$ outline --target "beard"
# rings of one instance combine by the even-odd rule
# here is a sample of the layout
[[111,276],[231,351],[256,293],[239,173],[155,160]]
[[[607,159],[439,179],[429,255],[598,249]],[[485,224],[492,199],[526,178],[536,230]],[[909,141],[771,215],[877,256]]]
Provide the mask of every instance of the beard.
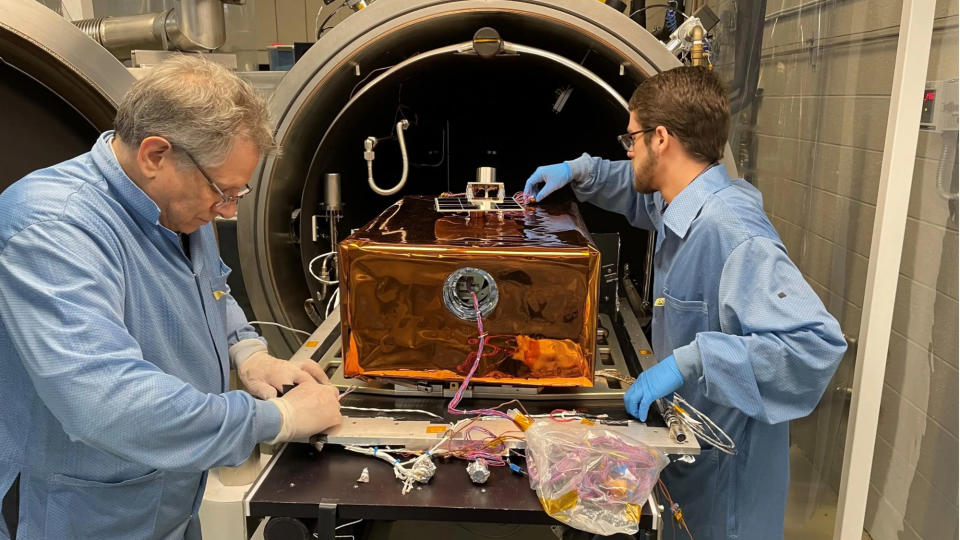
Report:
[[633,167],[634,172],[633,185],[636,192],[643,194],[651,194],[657,191],[653,186],[653,172],[657,164],[657,157],[652,151],[648,151],[645,158],[641,161],[634,160]]

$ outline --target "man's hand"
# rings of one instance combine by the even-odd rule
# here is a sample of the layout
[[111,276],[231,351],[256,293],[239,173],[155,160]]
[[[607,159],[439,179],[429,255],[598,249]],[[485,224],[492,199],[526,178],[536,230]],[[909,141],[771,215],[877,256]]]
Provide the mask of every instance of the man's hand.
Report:
[[285,393],[283,397],[270,399],[280,410],[283,420],[281,431],[273,442],[300,440],[306,440],[311,436],[339,424],[342,420],[339,403],[339,391],[335,386],[318,383],[310,379]]
[[555,191],[570,183],[573,179],[571,169],[566,162],[562,163],[538,167],[535,171],[528,179],[525,184],[524,193],[528,195],[532,195],[535,201],[539,202]]
[[665,396],[669,395],[682,386],[683,378],[678,369],[674,356],[670,355],[648,370],[643,371],[637,379],[624,395],[624,401],[627,412],[642,421],[646,421],[650,406],[656,400]]
[[316,382],[322,384],[329,384],[329,380],[319,365],[315,362],[309,359],[293,362],[276,358],[263,351],[257,351],[243,361],[238,370],[238,374],[245,388],[254,396],[264,400],[276,397],[285,385],[289,386],[309,382]]

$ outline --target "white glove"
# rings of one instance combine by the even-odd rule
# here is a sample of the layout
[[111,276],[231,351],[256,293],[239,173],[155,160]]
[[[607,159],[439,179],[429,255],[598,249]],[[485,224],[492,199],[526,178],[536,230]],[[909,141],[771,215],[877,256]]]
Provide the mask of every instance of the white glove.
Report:
[[307,382],[300,384],[279,398],[275,398],[268,400],[279,408],[283,421],[281,431],[271,443],[289,441],[306,440],[311,436],[339,424],[342,420],[339,404],[339,391],[335,386],[321,384],[309,379]]
[[238,374],[242,383],[249,393],[261,399],[275,398],[282,391],[284,386],[296,385],[308,382],[316,382],[325,385],[329,384],[329,380],[319,365],[310,359],[296,362],[278,359],[261,350],[251,354],[239,362]]

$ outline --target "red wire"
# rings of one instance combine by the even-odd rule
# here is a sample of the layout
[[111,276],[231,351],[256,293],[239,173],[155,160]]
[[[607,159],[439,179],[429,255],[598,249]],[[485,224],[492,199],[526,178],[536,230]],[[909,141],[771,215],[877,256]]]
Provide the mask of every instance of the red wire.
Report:
[[576,420],[573,418],[556,418],[553,414],[558,412],[561,413],[568,412],[572,412],[562,409],[555,409],[550,412],[550,418],[555,421],[562,423],[570,422]]

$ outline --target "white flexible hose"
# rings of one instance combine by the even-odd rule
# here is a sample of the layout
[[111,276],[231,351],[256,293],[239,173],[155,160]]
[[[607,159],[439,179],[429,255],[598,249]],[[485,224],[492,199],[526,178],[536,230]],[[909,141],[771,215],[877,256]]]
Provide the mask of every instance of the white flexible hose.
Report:
[[403,132],[409,125],[408,121],[404,119],[397,123],[396,127],[396,131],[402,158],[402,172],[400,180],[394,187],[385,190],[379,187],[374,180],[372,167],[373,159],[372,147],[366,148],[365,157],[367,162],[368,176],[368,182],[372,190],[379,195],[384,196],[389,196],[398,192],[405,184],[408,174],[408,159]]
[[937,172],[937,185],[940,196],[945,199],[950,200],[958,200],[958,192],[951,192],[949,188],[949,180],[952,175],[954,165],[957,159],[958,139],[958,131],[944,131],[942,135],[943,141],[943,146]]

